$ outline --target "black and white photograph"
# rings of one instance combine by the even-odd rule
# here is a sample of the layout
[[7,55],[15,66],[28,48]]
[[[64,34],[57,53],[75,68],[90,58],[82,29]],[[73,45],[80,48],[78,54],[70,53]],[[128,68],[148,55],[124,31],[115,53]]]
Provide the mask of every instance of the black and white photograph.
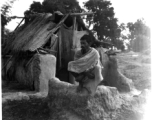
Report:
[[152,26],[151,11],[152,11],[151,0],[0,0],[1,18],[1,92],[1,112],[0,119],[5,120],[151,120],[152,103],[151,84],[151,30]]

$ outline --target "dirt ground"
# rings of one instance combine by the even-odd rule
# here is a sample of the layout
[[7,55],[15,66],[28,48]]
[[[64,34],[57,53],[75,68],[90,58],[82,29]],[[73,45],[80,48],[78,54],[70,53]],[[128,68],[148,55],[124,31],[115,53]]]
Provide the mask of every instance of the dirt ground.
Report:
[[142,91],[142,90],[146,89],[150,89],[151,87],[151,59],[149,55],[139,54],[141,53],[128,52],[130,53],[121,53],[117,55],[118,63],[119,70],[120,70],[122,74],[123,74],[128,78],[132,79],[133,82],[136,88],[137,89]]
[[[34,97],[30,94],[35,94],[31,90],[24,87],[15,82],[11,83],[4,83],[2,86],[2,103],[3,101],[2,108],[2,116],[3,120],[48,120],[51,113],[51,112],[48,107],[47,100],[42,97],[36,96]],[[119,62],[118,61],[119,70],[127,77],[133,80],[135,87],[139,90],[150,89],[151,87],[151,76],[150,71],[151,69],[150,64],[151,66],[150,60],[151,62],[150,56],[146,55],[139,54],[137,53],[130,52],[128,53],[120,53],[116,55],[117,58]]]

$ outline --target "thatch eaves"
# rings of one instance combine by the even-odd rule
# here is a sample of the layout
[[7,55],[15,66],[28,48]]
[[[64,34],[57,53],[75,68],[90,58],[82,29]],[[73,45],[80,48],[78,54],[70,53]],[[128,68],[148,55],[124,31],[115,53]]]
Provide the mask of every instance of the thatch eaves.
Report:
[[[53,21],[54,20],[54,16],[51,14],[47,13],[45,14],[37,14],[33,20],[29,23],[27,25],[25,24],[16,31],[15,32],[15,38],[11,38],[13,39],[8,43],[6,50],[7,51],[17,52],[22,51],[27,51],[27,50],[31,51],[35,51],[36,49],[41,47],[48,41],[52,34],[53,33],[60,27],[63,22],[66,22],[63,24],[67,24],[70,22],[70,24],[74,21],[73,20],[68,18],[71,18],[71,15],[64,15],[58,24]],[[80,17],[79,19],[77,19],[78,24],[81,29],[88,31],[89,35],[90,33],[90,38],[91,38],[94,44],[98,45],[102,45],[104,43],[94,38],[93,33],[87,28],[86,28],[84,23]],[[69,20],[66,20],[67,19]]]
[[50,38],[51,34],[50,30],[47,29],[53,28],[52,29],[57,25],[50,20],[52,16],[52,14],[39,14],[33,21],[26,26],[21,26],[23,27],[25,27],[20,29],[16,32],[15,37],[15,39],[10,42],[10,44],[9,49],[13,51],[24,51],[28,50],[33,51],[40,47]]

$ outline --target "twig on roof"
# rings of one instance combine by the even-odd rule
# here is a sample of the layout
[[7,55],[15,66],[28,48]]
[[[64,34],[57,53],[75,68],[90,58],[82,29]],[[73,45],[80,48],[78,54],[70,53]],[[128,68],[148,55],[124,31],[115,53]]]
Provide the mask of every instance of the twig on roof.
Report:
[[[27,67],[34,58],[34,54],[31,59],[30,57],[30,59],[25,66]],[[36,50],[38,54],[40,54],[37,48]]]
[[32,58],[30,58],[30,59],[25,66],[27,67],[32,60],[34,59],[34,54]]
[[37,48],[36,50],[38,54],[40,54]]
[[3,67],[2,69],[2,71],[9,62],[12,58],[12,56],[11,56]]

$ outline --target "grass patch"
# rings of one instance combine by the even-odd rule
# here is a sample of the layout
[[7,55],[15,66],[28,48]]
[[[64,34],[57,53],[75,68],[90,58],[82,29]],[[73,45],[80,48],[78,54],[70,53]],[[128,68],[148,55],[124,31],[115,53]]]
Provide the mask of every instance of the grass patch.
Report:
[[124,53],[126,54],[121,54],[117,55],[119,69],[122,73],[123,74],[128,78],[132,79],[136,88],[139,90],[150,89],[151,87],[151,72],[150,74],[151,70],[150,57],[149,55],[145,55],[134,53],[138,56],[133,56],[133,54],[129,55],[131,54]]

